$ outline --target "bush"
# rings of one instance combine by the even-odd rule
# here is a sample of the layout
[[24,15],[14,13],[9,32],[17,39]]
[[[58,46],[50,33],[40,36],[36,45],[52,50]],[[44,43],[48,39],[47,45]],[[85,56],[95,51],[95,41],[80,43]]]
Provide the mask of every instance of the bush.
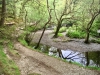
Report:
[[7,39],[12,39],[16,37],[12,34],[16,34],[15,33],[16,28],[15,30],[16,26],[14,25],[12,26],[1,26],[0,29],[0,38]]
[[58,37],[62,37],[64,35],[62,33],[58,33]]
[[84,38],[85,37],[85,33],[80,31],[73,30],[69,30],[67,33],[68,36],[72,38]]
[[[59,33],[66,32],[67,27],[61,27],[59,31]],[[54,28],[54,32],[56,32],[56,29],[58,28]]]
[[40,29],[34,26],[27,26],[26,29],[28,32],[33,32],[38,30]]
[[66,32],[67,27],[61,27],[59,31],[59,33]]

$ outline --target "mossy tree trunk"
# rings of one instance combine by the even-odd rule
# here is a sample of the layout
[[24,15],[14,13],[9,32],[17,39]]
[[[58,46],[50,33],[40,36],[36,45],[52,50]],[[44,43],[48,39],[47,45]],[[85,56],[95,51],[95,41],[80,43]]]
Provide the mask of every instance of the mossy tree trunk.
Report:
[[89,42],[89,40],[90,30],[96,17],[100,14],[100,9],[99,12],[95,13],[92,17],[87,26],[86,33],[86,37],[84,42],[88,44]]
[[61,21],[58,21],[58,25],[55,33],[53,37],[56,38],[58,37],[58,34],[61,27],[61,23],[62,25]]
[[46,27],[47,23],[46,23],[43,30],[42,34],[36,46],[35,47],[36,50],[39,46],[42,38],[46,29]]
[[2,8],[1,15],[0,26],[4,25],[6,13],[6,0],[2,0]]

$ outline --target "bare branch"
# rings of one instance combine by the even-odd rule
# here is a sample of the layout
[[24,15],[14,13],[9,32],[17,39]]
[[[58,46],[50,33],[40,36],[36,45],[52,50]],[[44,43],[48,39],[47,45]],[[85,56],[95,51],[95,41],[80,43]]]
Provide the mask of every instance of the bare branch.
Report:
[[55,0],[53,2],[53,4],[55,16],[58,22],[58,20],[57,15],[55,7]]

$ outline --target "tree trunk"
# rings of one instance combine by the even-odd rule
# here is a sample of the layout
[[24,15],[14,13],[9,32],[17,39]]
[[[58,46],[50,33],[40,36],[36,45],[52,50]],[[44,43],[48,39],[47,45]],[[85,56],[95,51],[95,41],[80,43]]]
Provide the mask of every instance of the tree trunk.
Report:
[[87,25],[87,30],[86,28],[87,33],[86,31],[87,35],[86,38],[84,42],[88,44],[89,42],[89,38],[90,30],[96,17],[100,14],[100,12],[99,12],[95,14],[94,14],[91,19]]
[[37,49],[39,47],[40,43],[45,31],[46,27],[46,24],[44,28],[41,36],[38,43],[37,42],[37,46],[34,48]]
[[90,34],[89,30],[88,28],[87,33],[84,43],[89,44],[90,43],[89,40],[89,32]]
[[56,38],[58,37],[58,33],[61,27],[61,22],[59,20],[58,24],[55,34],[53,37]]
[[59,55],[59,57],[60,57],[64,59],[61,49],[57,49],[57,51]]
[[1,26],[4,25],[5,18],[6,12],[6,1],[4,0],[2,0],[2,10],[0,23]]

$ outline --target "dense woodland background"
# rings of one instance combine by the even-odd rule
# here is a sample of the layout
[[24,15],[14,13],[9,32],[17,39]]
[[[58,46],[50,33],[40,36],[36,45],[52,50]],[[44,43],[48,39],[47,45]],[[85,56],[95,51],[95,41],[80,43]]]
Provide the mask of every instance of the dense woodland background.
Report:
[[[66,36],[73,38],[84,39],[84,43],[88,43],[87,44],[92,42],[96,43],[100,43],[100,0],[0,0],[0,48],[2,49],[5,43],[9,43],[9,41],[15,40],[19,38],[19,37],[23,38],[26,35],[34,31],[41,30],[43,30],[43,34],[45,30],[45,29],[53,27],[54,29],[54,36],[52,37],[56,38],[60,36],[62,36],[61,32],[66,32]],[[25,35],[18,36],[20,30],[21,30],[25,31],[22,33]]]
[[[0,3],[0,11],[1,15],[0,24],[0,35],[5,38],[9,35],[8,39],[10,37],[12,33],[15,33],[19,31],[16,31],[16,30],[18,23],[21,28],[21,26],[28,31],[34,31],[34,29],[41,29],[45,27],[55,26],[56,28],[54,37],[57,37],[60,29],[63,26],[67,26],[65,27],[73,26],[68,29],[67,27],[68,32],[68,36],[78,38],[85,38],[85,43],[89,43],[89,35],[94,37],[98,37],[99,36],[97,32],[100,28],[100,15],[99,17],[100,11],[100,1],[98,0],[83,0],[85,1],[77,0],[61,0],[63,1],[57,0],[42,0],[44,1],[36,0],[3,0],[3,1],[1,0]],[[4,29],[9,28],[6,30]]]

